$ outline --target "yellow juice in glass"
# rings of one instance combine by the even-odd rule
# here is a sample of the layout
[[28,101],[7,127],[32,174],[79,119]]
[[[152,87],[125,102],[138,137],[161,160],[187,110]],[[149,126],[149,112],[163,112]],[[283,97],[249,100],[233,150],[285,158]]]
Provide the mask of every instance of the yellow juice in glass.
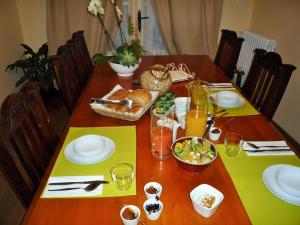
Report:
[[186,115],[186,119],[185,136],[192,136],[203,137],[206,128],[207,120],[207,114],[205,111],[201,111],[194,109],[189,111],[188,111]]

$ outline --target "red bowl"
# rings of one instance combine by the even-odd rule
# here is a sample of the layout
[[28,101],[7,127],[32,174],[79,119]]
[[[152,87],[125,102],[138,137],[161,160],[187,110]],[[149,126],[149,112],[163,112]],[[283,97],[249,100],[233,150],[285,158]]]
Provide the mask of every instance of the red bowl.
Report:
[[[179,166],[185,170],[194,172],[203,170],[204,168],[216,159],[218,153],[214,144],[208,140],[203,138],[191,136],[186,136],[188,137],[183,137],[176,140],[172,145],[172,154],[175,158]],[[210,160],[208,162],[202,163],[198,163],[187,161],[182,159],[178,156],[177,155],[174,150],[175,148],[176,143],[183,142],[186,140],[192,140],[198,142],[207,142],[211,145],[211,149],[215,152],[215,156]]]

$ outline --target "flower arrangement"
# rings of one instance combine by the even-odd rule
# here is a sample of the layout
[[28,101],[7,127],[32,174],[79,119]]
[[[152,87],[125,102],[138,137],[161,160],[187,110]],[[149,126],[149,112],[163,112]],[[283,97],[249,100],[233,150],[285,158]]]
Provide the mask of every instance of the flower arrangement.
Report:
[[[88,6],[88,11],[92,14],[98,17],[105,34],[109,50],[109,55],[105,55],[98,53],[93,56],[93,60],[95,64],[110,62],[120,64],[128,67],[133,66],[138,63],[141,57],[144,53],[144,50],[141,44],[139,39],[134,39],[129,42],[126,39],[125,35],[121,26],[121,24],[124,20],[122,12],[118,6],[117,0],[109,0],[110,4],[112,4],[114,9],[114,13],[117,23],[120,34],[121,42],[121,46],[116,46],[116,45],[106,28],[102,18],[105,14],[104,8],[103,8],[101,0],[91,0]],[[129,15],[128,27],[129,35],[131,35],[134,33],[134,29],[132,21]]]

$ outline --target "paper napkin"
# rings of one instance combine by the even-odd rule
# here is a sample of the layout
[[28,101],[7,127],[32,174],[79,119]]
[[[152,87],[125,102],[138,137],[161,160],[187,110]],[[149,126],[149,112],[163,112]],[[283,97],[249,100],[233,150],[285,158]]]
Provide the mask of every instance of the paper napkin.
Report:
[[[49,177],[48,182],[42,195],[42,198],[46,198],[65,197],[72,197],[89,196],[98,195],[102,194],[103,186],[103,184],[99,185],[95,190],[88,192],[83,189],[89,184],[81,184],[59,185],[48,185],[49,183],[60,182],[79,182],[88,181],[99,180],[103,180],[104,176],[100,175],[98,176],[65,176]],[[51,190],[55,189],[72,188],[77,188],[77,187],[82,189],[67,190],[63,191],[48,191]]]
[[[290,148],[285,141],[249,141],[249,142],[261,147],[258,149],[255,148],[251,146],[245,141],[243,144],[243,149],[249,151],[245,151],[248,156],[262,156],[281,155],[293,155],[295,154]],[[262,147],[264,146],[275,146],[273,147]],[[267,150],[273,150],[271,151],[265,151]],[[252,151],[254,152],[249,152]]]
[[172,82],[176,82],[188,80],[190,77],[190,75],[186,72],[182,70],[172,70],[168,72],[172,75],[171,76]]

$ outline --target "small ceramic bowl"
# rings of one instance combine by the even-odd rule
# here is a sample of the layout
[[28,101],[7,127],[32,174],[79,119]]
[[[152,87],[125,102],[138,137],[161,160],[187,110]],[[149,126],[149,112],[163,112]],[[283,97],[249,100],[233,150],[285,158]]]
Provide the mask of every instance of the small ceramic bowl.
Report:
[[[150,182],[146,184],[145,183],[144,190],[145,194],[148,200],[149,199],[156,199],[156,197],[160,198],[162,191],[162,187],[159,183],[155,182]],[[156,193],[149,193],[154,187],[157,191]]]
[[[155,220],[159,219],[160,216],[162,212],[163,208],[163,204],[159,199],[158,201],[154,199],[149,199],[144,202],[143,207],[146,215],[149,220]],[[156,208],[158,209],[155,209]]]
[[[133,205],[127,205],[123,207],[120,211],[120,216],[124,225],[136,225],[138,224],[141,213],[139,208],[137,206]],[[128,209],[133,213],[134,213],[134,217],[135,217],[134,219],[130,219],[126,218],[126,216],[124,212],[125,210],[129,210]]]
[[90,134],[92,135],[85,135],[80,137],[75,140],[74,139],[73,145],[74,151],[78,156],[83,157],[91,157],[95,156],[99,154],[103,151],[105,146],[105,142],[103,137],[98,135],[94,135]]
[[[208,218],[214,214],[224,198],[224,195],[219,191],[213,187],[207,184],[201,184],[195,188],[191,191],[190,196],[195,211],[201,215]],[[210,198],[214,197],[214,201],[210,205],[208,200],[206,199],[212,199]]]
[[219,128],[215,127],[211,127],[210,131],[209,132],[209,136],[210,140],[215,141],[219,140],[220,137],[222,133],[222,130]]

